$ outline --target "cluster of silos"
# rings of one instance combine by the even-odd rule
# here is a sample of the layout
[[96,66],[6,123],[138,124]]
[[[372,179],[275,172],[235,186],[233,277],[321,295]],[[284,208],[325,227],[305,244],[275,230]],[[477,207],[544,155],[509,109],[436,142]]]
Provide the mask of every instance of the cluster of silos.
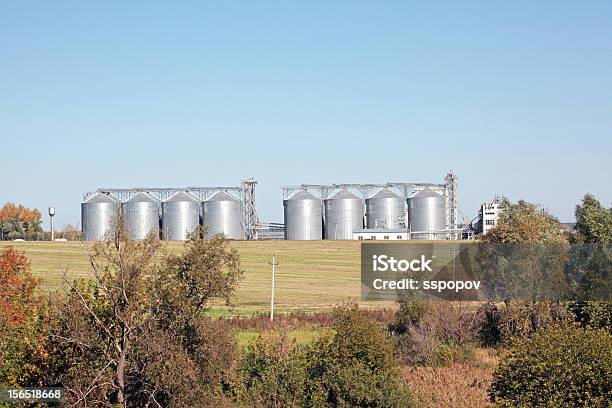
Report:
[[107,194],[97,193],[82,203],[82,227],[85,240],[96,241],[110,239],[109,235],[113,228],[120,213],[129,239],[141,240],[146,238],[150,233],[167,240],[186,240],[202,225],[206,232],[206,238],[210,239],[217,234],[222,234],[231,239],[244,239],[245,234],[242,224],[242,205],[240,200],[223,191],[218,191],[206,200],[201,202],[186,192],[179,191],[161,202],[154,197],[144,192],[138,192],[122,202]]
[[284,200],[285,240],[315,240],[326,239],[333,240],[352,239],[355,231],[366,229],[389,230],[410,229],[412,239],[445,239],[444,232],[446,228],[446,201],[443,196],[427,188],[418,192],[406,200],[388,188],[384,188],[365,200],[346,189],[342,189],[328,199],[322,200],[306,190],[301,190]]

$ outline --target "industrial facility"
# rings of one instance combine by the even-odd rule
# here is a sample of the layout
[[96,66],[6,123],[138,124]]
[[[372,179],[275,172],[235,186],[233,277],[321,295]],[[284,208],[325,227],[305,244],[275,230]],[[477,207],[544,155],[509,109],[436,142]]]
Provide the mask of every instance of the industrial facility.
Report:
[[457,178],[451,171],[442,184],[430,183],[392,182],[380,184],[336,184],[328,185],[306,184],[282,187],[283,193],[284,224],[259,222],[255,206],[255,179],[244,179],[238,187],[141,188],[123,189],[102,189],[84,195],[82,205],[82,224],[84,239],[90,241],[107,239],[117,215],[121,213],[130,239],[143,239],[152,233],[166,240],[186,240],[201,226],[205,227],[207,240],[220,233],[231,239],[342,240],[398,240],[402,239],[433,240],[464,239],[471,236],[470,224],[458,224]]
[[257,182],[253,178],[241,180],[241,186],[231,187],[140,188],[123,189],[111,188],[101,188],[94,192],[86,193],[81,204],[83,238],[88,241],[99,241],[109,239],[114,224],[121,214],[129,238],[139,240],[146,238],[150,233],[166,240],[186,240],[203,225],[208,239],[217,234],[222,234],[231,239],[254,239],[257,233],[258,221],[255,209],[255,186]]
[[407,239],[430,240],[464,239],[472,236],[469,224],[458,224],[459,212],[457,194],[457,177],[450,171],[442,184],[428,183],[392,182],[381,184],[339,184],[325,185],[307,184],[283,187],[284,225],[284,239],[289,240],[315,240],[386,239],[390,240]]

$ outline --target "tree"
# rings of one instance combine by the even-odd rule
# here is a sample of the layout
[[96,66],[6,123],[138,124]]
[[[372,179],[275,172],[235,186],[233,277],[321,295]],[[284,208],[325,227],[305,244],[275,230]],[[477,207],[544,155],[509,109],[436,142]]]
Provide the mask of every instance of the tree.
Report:
[[5,240],[22,239],[37,240],[42,239],[43,233],[42,228],[41,213],[36,209],[29,209],[21,205],[16,205],[12,203],[6,203],[0,210],[0,239]]
[[309,404],[306,406],[319,407],[407,407],[414,406],[409,391],[401,385],[399,368],[395,359],[393,347],[379,326],[369,321],[356,307],[345,307],[336,309],[334,315],[333,334],[324,335],[316,341],[306,355],[307,364],[306,371],[309,378],[307,393]]
[[575,210],[576,224],[575,228],[576,232],[572,237],[573,242],[580,243],[607,244],[612,243],[612,208],[605,208],[592,194],[586,194],[582,200],[582,204],[578,204]]
[[609,407],[612,400],[612,335],[604,331],[576,328],[572,324],[538,330],[532,338],[516,338],[494,374],[490,395],[495,407],[561,407]]
[[81,233],[74,225],[70,224],[66,224],[63,229],[62,234],[61,232],[61,237],[66,239],[70,241],[76,241],[81,239],[82,238],[82,234]]
[[612,332],[612,305],[610,296],[612,292],[612,234],[612,209],[606,208],[591,194],[587,194],[582,198],[582,203],[577,205],[575,212],[576,222],[575,233],[569,237],[573,244],[570,253],[570,259],[567,266],[568,273],[577,282],[576,299],[581,301],[573,302],[570,308],[575,315],[577,321],[584,325],[599,328],[605,328]]
[[537,205],[521,200],[515,204],[504,198],[502,202],[502,207],[504,208],[499,217],[497,226],[490,230],[487,234],[482,237],[484,242],[496,244],[562,244],[566,243],[566,239],[563,234],[561,226],[558,220],[553,216],[544,211],[539,210]]
[[57,380],[68,389],[68,400],[74,405],[138,407],[151,405],[180,407],[218,405],[221,397],[218,389],[233,362],[234,343],[230,331],[222,323],[213,321],[202,314],[214,297],[222,297],[229,301],[241,274],[237,252],[228,248],[228,241],[221,237],[206,242],[196,239],[186,242],[183,255],[164,255],[160,240],[152,235],[141,241],[128,240],[122,220],[118,220],[112,241],[94,244],[89,256],[93,278],[90,282],[70,282],[66,298],[57,303],[55,313],[60,324],[53,334],[59,349],[64,350],[66,363]]
[[539,209],[537,205],[522,200],[515,204],[504,198],[503,205],[504,210],[499,216],[498,225],[482,237],[483,244],[479,249],[479,258],[484,274],[486,290],[492,299],[499,300],[518,298],[536,300],[565,298],[570,289],[564,270],[567,256],[567,240],[557,219],[546,212]]
[[17,325],[25,321],[29,315],[33,314],[39,304],[39,298],[35,295],[35,290],[39,282],[32,274],[30,270],[30,263],[24,252],[18,251],[9,245],[0,252],[0,317],[9,324]]
[[370,322],[355,306],[337,308],[334,312],[334,322],[331,328],[311,345],[300,347],[288,344],[286,337],[267,333],[261,336],[256,343],[247,349],[241,364],[241,377],[240,402],[249,406],[270,408],[283,407],[325,408],[338,407],[365,407],[398,408],[415,406],[410,393],[401,383],[401,373],[395,359],[393,347],[383,330],[374,323]]
[[0,385],[9,386],[23,385],[40,386],[46,385],[42,380],[49,361],[48,351],[46,345],[47,316],[42,297],[35,292],[39,281],[31,275],[29,260],[23,252],[17,251],[11,247],[6,247],[0,251]]

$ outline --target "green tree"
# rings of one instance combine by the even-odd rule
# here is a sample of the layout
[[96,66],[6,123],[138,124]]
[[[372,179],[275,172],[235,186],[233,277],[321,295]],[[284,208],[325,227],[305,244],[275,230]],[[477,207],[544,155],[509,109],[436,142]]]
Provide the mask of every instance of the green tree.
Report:
[[532,338],[516,338],[507,355],[502,360],[494,375],[490,396],[496,407],[528,407],[532,408],[545,407],[573,408],[578,407],[609,407],[612,400],[612,335],[604,331],[576,328],[572,324],[539,330]]
[[381,328],[371,322],[355,306],[335,309],[332,333],[323,336],[316,341],[307,353],[307,373],[309,380],[307,393],[310,407],[413,407],[412,399],[407,389],[402,386],[400,378],[400,371],[395,359],[393,346]]
[[235,388],[239,400],[254,407],[261,408],[302,407],[306,406],[308,399],[306,394],[308,379],[306,369],[306,361],[304,353],[292,342],[288,341],[286,335],[272,331],[262,333],[254,344],[248,345],[240,364],[240,374],[239,383]]
[[516,203],[512,203],[505,197],[502,203],[503,210],[499,217],[497,226],[492,229],[482,237],[483,241],[495,244],[565,244],[567,241],[563,234],[561,225],[558,219],[544,211],[540,210],[537,205],[521,200]]
[[558,299],[567,296],[571,288],[565,274],[565,264],[567,257],[567,239],[558,220],[553,216],[539,209],[537,205],[521,200],[516,204],[504,198],[502,206],[504,209],[500,215],[497,226],[482,237],[483,244],[479,249],[478,259],[481,263],[487,292],[493,301],[520,298],[532,300]]
[[246,405],[265,408],[288,407],[320,408],[345,407],[413,407],[414,403],[408,390],[402,385],[400,368],[395,359],[393,347],[384,331],[365,317],[356,307],[342,307],[335,310],[333,326],[311,345],[300,348],[287,343],[287,338],[273,333],[261,336],[256,343],[247,349],[241,364],[241,383],[239,387],[239,400]]
[[89,282],[68,282],[69,290],[65,297],[57,301],[55,312],[59,324],[52,334],[60,354],[64,353],[64,366],[53,380],[68,388],[67,402],[75,406],[103,406],[140,407],[149,405],[178,407],[223,405],[222,384],[234,364],[235,345],[231,332],[224,323],[207,318],[203,313],[214,297],[230,298],[242,274],[237,253],[229,247],[228,241],[221,236],[206,242],[195,238],[187,242],[181,255],[164,255],[160,240],[152,235],[142,241],[131,241],[119,219],[113,240],[93,245],[90,255],[92,278]]
[[591,194],[587,194],[577,206],[575,212],[576,222],[575,233],[570,236],[571,243],[573,243],[567,268],[569,274],[577,284],[576,297],[582,301],[572,303],[570,309],[575,315],[577,321],[584,325],[597,328],[605,328],[612,332],[612,303],[610,297],[612,293],[612,223],[612,209],[606,208]]
[[581,243],[606,244],[612,243],[612,208],[605,208],[592,194],[587,194],[582,198],[582,203],[577,205],[575,211],[576,222],[575,229],[575,234],[572,235],[572,242]]

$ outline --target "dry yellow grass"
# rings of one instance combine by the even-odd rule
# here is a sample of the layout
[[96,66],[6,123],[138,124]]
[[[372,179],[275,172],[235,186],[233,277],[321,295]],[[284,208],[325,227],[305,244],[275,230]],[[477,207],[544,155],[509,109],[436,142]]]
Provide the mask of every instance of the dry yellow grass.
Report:
[[488,389],[491,383],[493,373],[498,363],[495,350],[476,349],[474,362],[468,363],[456,363],[443,367],[404,367],[404,378],[406,383],[415,396],[420,405],[426,408],[485,408],[491,406],[488,397]]
[[[280,264],[276,269],[276,305],[279,311],[300,310],[317,310],[324,309],[349,301],[358,301],[360,296],[360,243],[356,241],[236,241],[231,243],[239,252],[245,275],[238,289],[234,300],[235,306],[234,313],[266,312],[269,306],[271,279],[271,263],[272,254],[276,254],[276,259]],[[90,269],[87,260],[85,244],[77,242],[9,242],[0,245],[13,245],[16,249],[24,250],[31,260],[33,273],[42,279],[43,288],[49,290],[59,289],[62,284],[62,273],[66,270],[70,277],[87,277]],[[359,302],[362,306],[370,308],[393,307],[391,302]],[[183,244],[177,242],[170,242],[165,244],[168,251],[179,252]]]

